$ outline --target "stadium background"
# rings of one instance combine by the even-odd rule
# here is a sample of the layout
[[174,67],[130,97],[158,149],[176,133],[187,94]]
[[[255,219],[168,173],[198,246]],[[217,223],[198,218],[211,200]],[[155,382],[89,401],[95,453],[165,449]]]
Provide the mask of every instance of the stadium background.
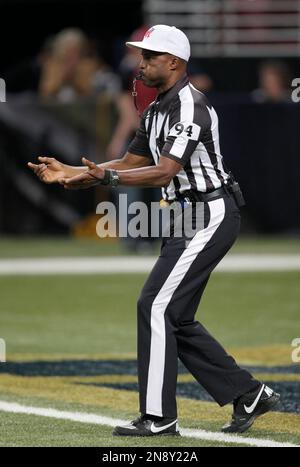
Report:
[[[299,132],[300,106],[292,101],[292,80],[299,76],[300,1],[236,0],[232,1],[110,0],[61,1],[1,0],[1,14],[4,19],[0,32],[1,50],[0,75],[6,82],[6,102],[0,103],[0,336],[6,341],[8,362],[0,364],[0,419],[3,427],[1,445],[64,445],[123,446],[127,445],[176,446],[232,445],[273,441],[300,444],[299,413],[300,364],[292,361],[292,340],[300,336],[299,313],[300,228],[299,153]],[[15,412],[17,403],[24,407],[39,407],[61,411],[91,413],[106,417],[129,419],[136,415],[137,402],[135,302],[159,246],[156,242],[97,239],[95,206],[101,201],[114,198],[109,190],[99,188],[82,192],[66,193],[60,188],[40,184],[25,166],[44,153],[76,166],[83,154],[99,162],[111,157],[112,147],[120,149],[124,141],[112,145],[114,130],[120,121],[118,102],[129,93],[128,70],[124,73],[125,41],[140,26],[158,23],[174,24],[184,29],[192,40],[194,55],[189,72],[195,83],[208,94],[220,117],[221,148],[227,163],[241,183],[248,205],[243,209],[242,235],[227,260],[211,281],[197,316],[235,356],[238,360],[282,393],[283,399],[276,412],[263,419],[239,442],[219,437],[218,430],[231,408],[219,409],[181,367],[178,390],[181,425],[194,430],[193,435],[175,441],[151,440],[146,442],[111,439],[109,423],[89,424]],[[55,93],[48,95],[41,89],[53,38],[67,28],[77,28],[87,36],[89,54],[78,59],[90,59],[88,73],[81,75],[83,87],[70,91],[70,82]],[[158,196],[153,190],[132,191],[132,199],[149,200]],[[200,428],[209,433],[208,437],[200,433]]]

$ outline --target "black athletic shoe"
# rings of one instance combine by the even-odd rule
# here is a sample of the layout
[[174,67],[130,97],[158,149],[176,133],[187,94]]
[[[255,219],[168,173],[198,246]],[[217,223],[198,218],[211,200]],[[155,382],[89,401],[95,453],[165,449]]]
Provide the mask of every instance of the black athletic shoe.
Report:
[[253,424],[256,418],[268,412],[277,404],[280,399],[280,395],[276,393],[270,388],[263,384],[259,389],[254,392],[250,392],[242,396],[235,401],[234,402],[234,410],[231,421],[223,426],[222,432],[227,433],[242,433],[249,429]]
[[151,420],[147,415],[143,415],[138,418],[127,425],[123,426],[118,426],[114,428],[113,435],[116,436],[138,436],[145,437],[162,435],[167,436],[180,436],[178,429],[177,419],[163,418],[158,421]]

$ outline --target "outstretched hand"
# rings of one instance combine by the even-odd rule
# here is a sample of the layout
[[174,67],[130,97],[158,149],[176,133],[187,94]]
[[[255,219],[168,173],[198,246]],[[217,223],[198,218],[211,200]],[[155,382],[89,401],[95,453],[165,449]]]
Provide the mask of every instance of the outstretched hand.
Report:
[[93,162],[85,158],[82,158],[82,163],[89,169],[83,173],[69,178],[63,177],[58,181],[67,189],[83,189],[92,187],[98,185],[99,183],[104,177],[105,170],[97,165]]
[[41,181],[47,184],[57,183],[61,179],[67,176],[64,164],[58,161],[54,158],[40,156],[38,159],[40,163],[36,164],[28,162],[28,166],[38,177]]

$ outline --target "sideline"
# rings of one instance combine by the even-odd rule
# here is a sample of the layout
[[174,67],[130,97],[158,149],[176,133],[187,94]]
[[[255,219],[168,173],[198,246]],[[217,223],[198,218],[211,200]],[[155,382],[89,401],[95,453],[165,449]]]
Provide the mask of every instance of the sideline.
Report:
[[[10,259],[0,260],[0,275],[38,275],[81,274],[104,274],[127,273],[149,273],[156,262],[157,257],[151,256],[134,257],[130,256],[119,256],[115,257],[82,257],[78,258],[70,257],[46,258]],[[248,254],[233,254],[225,257],[216,268],[216,272],[248,272],[271,271],[300,271],[300,255]]]
[[[62,411],[49,408],[35,407],[22,405],[17,403],[13,403],[0,400],[0,411],[11,413],[32,415],[66,420],[83,423],[100,425],[104,425],[112,427],[128,423],[127,421],[108,417],[90,413]],[[294,444],[288,443],[282,443],[267,439],[262,439],[250,438],[234,435],[229,435],[221,433],[210,432],[203,430],[180,429],[181,435],[185,437],[210,441],[214,441],[222,443],[230,443],[241,444],[258,447],[300,447]]]

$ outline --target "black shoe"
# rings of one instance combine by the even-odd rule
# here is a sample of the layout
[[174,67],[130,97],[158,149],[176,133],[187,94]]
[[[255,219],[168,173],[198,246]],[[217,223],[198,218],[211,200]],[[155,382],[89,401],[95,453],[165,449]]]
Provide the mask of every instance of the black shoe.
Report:
[[253,424],[256,418],[268,412],[277,404],[280,399],[280,395],[276,393],[264,384],[257,390],[246,394],[242,396],[234,402],[234,410],[231,421],[222,427],[222,432],[227,433],[242,433],[249,429]]
[[142,436],[140,437],[151,436],[165,435],[172,436],[180,436],[178,429],[177,419],[163,418],[159,421],[155,421],[145,415],[141,416],[127,425],[114,427],[113,436]]

